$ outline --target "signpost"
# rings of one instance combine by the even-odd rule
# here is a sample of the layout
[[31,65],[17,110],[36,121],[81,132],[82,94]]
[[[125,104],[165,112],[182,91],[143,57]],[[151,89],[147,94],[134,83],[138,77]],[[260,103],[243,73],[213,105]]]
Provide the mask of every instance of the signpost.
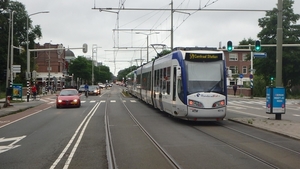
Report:
[[281,114],[285,114],[286,107],[285,96],[285,88],[281,87],[268,87],[266,90],[266,113],[271,114],[275,114],[276,118],[276,120],[280,120],[281,118]]
[[22,84],[13,84],[12,86],[13,90],[12,95],[13,98],[22,98]]
[[255,58],[266,58],[267,57],[267,53],[258,52],[254,52],[253,55]]

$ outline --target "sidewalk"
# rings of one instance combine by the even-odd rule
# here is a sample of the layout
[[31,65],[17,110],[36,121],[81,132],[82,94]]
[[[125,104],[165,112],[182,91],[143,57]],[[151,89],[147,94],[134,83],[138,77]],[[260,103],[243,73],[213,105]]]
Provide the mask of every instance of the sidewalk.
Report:
[[[294,122],[287,120],[283,119],[279,120],[275,120],[275,114],[274,117],[270,118],[255,117],[235,118],[228,119],[228,120],[236,122],[254,127],[273,132],[279,134],[283,135],[300,140],[300,123]],[[242,97],[230,95],[228,95],[228,99],[235,98],[239,98],[247,100],[247,99],[252,100],[266,100],[266,98],[262,98],[256,97],[251,99],[250,97]],[[299,105],[300,107],[300,100],[296,99],[286,99],[286,103],[290,103]]]
[[11,102],[9,107],[4,108],[3,106],[5,101],[5,99],[0,99],[0,118],[7,115],[16,113],[21,112],[23,111],[39,105],[44,103],[46,102],[42,99],[45,98],[51,98],[57,96],[54,94],[49,94],[47,95],[41,95],[41,99],[39,100],[32,100],[30,99],[28,103],[27,100],[27,96],[23,96],[22,99],[22,101],[18,102]]
[[[276,133],[300,140],[300,123],[296,123],[294,122],[282,119],[283,120],[275,120],[275,118],[265,118],[249,117],[247,118],[236,118],[228,119],[228,120],[255,127]],[[4,103],[0,103],[1,108],[0,111],[0,117],[14,113],[21,112],[25,110],[39,105],[45,103],[42,99],[46,97],[55,97],[55,94],[50,94],[41,97],[41,100],[37,101],[31,101],[27,102],[27,100],[25,96],[24,101],[25,102],[11,103],[12,106],[6,108],[2,108]],[[291,101],[299,104],[300,100],[293,100]],[[1,98],[0,102],[1,101],[6,100]],[[250,99],[248,98],[242,97],[245,99]],[[231,97],[235,97],[233,96],[229,96],[229,98]],[[254,98],[254,100],[255,100],[259,98]]]

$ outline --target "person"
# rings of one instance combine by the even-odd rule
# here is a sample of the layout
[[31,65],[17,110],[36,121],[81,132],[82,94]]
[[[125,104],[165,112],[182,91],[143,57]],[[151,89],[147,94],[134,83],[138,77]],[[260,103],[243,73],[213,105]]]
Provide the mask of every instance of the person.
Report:
[[237,85],[235,84],[233,87],[234,95],[235,97],[237,89]]
[[85,95],[87,99],[88,96],[88,91],[89,87],[87,83],[86,82],[84,87],[85,91]]
[[36,85],[34,84],[31,89],[33,95],[33,99],[36,99],[37,89]]

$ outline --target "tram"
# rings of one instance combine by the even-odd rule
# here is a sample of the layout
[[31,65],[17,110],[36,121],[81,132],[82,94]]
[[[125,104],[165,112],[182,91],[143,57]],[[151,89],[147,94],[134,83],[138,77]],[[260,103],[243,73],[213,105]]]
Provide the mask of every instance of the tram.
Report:
[[155,108],[165,112],[177,118],[193,121],[218,121],[223,120],[226,115],[227,95],[226,72],[225,57],[223,51],[201,48],[198,51],[198,48],[178,48],[171,53],[153,60],[141,66],[128,74],[126,78],[127,82],[128,92],[134,96],[153,106]]

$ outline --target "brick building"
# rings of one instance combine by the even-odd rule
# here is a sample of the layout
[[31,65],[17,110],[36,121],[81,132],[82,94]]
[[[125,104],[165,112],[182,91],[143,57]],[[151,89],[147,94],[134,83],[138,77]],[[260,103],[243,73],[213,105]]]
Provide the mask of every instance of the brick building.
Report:
[[[251,51],[250,50],[240,49],[233,50],[232,52],[228,52],[228,51],[223,49],[225,57],[226,57],[226,65],[228,70],[231,70],[232,74],[232,76],[227,78],[227,84],[230,85],[234,85],[236,82],[238,86],[239,85],[243,85],[246,83],[250,83],[250,77],[249,79],[251,67],[251,63],[250,59],[249,59],[251,55]],[[243,76],[243,78],[240,78],[240,74],[244,75]]]
[[63,46],[59,44],[57,44],[45,43],[44,45],[40,45],[39,43],[35,45],[35,49],[41,49],[41,51],[39,51],[35,52],[35,59],[34,61],[35,69],[37,72],[37,76],[36,81],[39,85],[46,86],[49,84],[48,80],[50,76],[50,84],[53,87],[60,88],[64,84],[60,84],[60,81],[64,76],[67,72],[66,73],[66,69],[65,50],[53,50],[59,48],[63,48]]

